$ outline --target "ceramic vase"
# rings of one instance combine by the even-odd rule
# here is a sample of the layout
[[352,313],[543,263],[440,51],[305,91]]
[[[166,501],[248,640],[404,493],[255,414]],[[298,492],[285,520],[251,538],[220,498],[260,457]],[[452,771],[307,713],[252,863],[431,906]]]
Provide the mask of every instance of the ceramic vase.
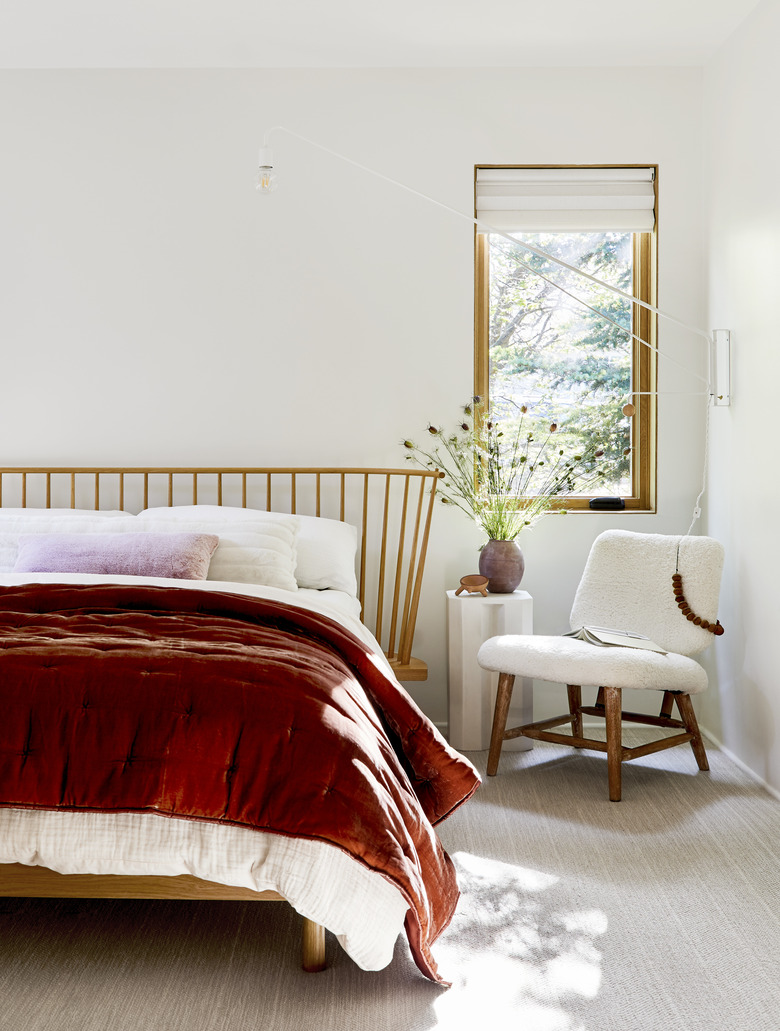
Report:
[[515,540],[489,540],[481,549],[479,561],[479,572],[488,578],[487,590],[491,593],[501,594],[512,593],[520,584],[524,571],[524,557],[521,549]]

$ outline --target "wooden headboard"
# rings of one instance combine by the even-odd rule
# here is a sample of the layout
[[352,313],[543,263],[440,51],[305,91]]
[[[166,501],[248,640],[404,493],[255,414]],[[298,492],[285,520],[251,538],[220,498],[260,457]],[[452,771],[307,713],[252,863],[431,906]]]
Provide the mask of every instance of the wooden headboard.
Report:
[[326,517],[353,523],[359,531],[357,579],[363,621],[376,635],[400,680],[426,680],[427,664],[411,655],[437,480],[443,475],[436,470],[337,468],[184,468],[0,467],[0,507],[44,508],[119,509],[134,513],[148,507],[202,504],[215,504]]

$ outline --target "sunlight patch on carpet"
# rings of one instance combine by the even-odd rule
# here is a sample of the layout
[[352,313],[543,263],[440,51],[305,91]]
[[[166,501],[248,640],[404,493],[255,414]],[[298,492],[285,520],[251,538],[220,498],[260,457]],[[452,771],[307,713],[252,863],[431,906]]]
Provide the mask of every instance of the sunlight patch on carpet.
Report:
[[578,1031],[583,1025],[574,1022],[567,1010],[567,1001],[596,998],[602,980],[601,955],[595,941],[607,931],[607,917],[600,909],[570,910],[557,907],[555,889],[559,876],[465,853],[453,854],[462,896],[454,920],[435,948],[442,975],[453,981],[452,987],[437,1000],[435,1008],[439,1026],[454,1027],[453,1019],[482,1022],[487,999],[492,1017],[511,1017],[514,1025],[520,1020],[536,1031]]

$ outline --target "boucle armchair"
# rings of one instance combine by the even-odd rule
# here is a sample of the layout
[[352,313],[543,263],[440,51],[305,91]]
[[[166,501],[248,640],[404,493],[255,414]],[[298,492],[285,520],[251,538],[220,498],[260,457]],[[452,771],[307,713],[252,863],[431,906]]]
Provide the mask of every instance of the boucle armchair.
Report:
[[[623,762],[689,741],[700,770],[710,768],[690,697],[708,687],[707,673],[691,656],[702,652],[723,629],[717,621],[717,605],[723,561],[723,547],[710,537],[677,537],[612,530],[603,533],[594,541],[574,602],[570,619],[572,630],[585,626],[604,627],[641,634],[660,645],[664,653],[631,647],[601,646],[567,636],[498,636],[485,641],[477,655],[481,667],[500,673],[487,771],[489,776],[496,775],[503,741],[518,735],[607,752],[609,799],[620,801]],[[569,711],[565,715],[506,730],[506,723],[515,676],[568,685]],[[622,691],[626,688],[664,692],[658,717],[623,711]],[[680,731],[635,747],[622,746],[623,720]],[[606,741],[583,737],[583,715],[602,717],[606,722]],[[599,688],[594,706],[582,705],[581,687],[585,685]],[[571,734],[551,729],[570,723]],[[675,703],[681,719],[671,716]]]

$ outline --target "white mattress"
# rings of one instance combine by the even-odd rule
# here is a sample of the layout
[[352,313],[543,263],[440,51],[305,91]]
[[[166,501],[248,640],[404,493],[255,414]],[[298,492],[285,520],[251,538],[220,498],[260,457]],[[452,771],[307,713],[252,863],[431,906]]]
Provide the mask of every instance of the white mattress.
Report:
[[[365,970],[378,970],[391,962],[396,939],[402,931],[407,904],[399,890],[382,875],[371,871],[334,845],[241,828],[175,819],[153,814],[108,814],[0,809],[0,862],[45,866],[61,873],[97,873],[167,875],[189,874],[219,883],[281,893],[298,912],[331,930],[350,957]],[[282,590],[216,581],[194,581],[94,575],[38,574],[0,574],[0,587],[35,582],[148,584],[229,592],[284,601],[331,616],[371,646],[379,662],[387,664],[378,644],[359,619],[359,604],[352,596],[335,591],[299,590],[293,594]]]

